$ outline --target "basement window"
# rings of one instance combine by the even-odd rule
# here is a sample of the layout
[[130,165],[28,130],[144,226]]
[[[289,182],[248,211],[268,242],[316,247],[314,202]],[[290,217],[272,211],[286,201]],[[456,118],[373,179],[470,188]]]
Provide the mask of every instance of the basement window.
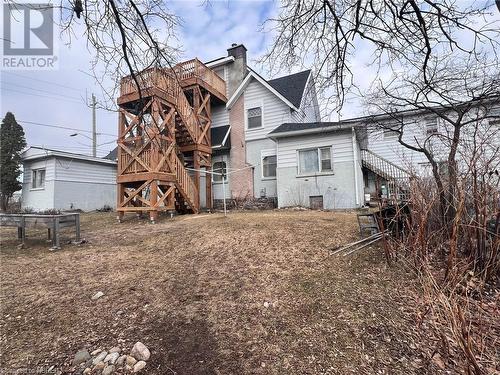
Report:
[[248,109],[247,114],[247,125],[248,129],[253,129],[262,127],[262,111],[261,107],[254,107],[256,108],[252,108]]
[[212,177],[213,182],[222,182],[224,177],[220,174],[225,174],[224,181],[227,181],[227,177],[226,172],[227,174],[226,166],[226,162],[222,161],[218,162],[213,163],[213,165],[212,172],[217,173],[219,174],[213,174]]
[[34,169],[36,170],[32,170],[32,189],[43,189],[45,184],[45,169]]

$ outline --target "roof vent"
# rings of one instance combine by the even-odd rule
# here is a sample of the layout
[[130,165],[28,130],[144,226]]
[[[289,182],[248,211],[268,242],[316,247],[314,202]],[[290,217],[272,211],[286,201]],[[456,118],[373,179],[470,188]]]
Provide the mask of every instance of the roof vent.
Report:
[[235,47],[239,44],[236,43],[232,43],[231,47]]

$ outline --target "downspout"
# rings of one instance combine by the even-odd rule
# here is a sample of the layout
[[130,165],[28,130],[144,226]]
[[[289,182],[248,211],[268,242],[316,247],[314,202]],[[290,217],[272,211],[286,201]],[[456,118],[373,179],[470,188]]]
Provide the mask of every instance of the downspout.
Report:
[[351,127],[352,133],[352,141],[353,157],[354,171],[355,193],[355,202],[357,207],[360,207],[359,197],[358,174],[358,156],[356,150],[357,141],[356,138],[356,134],[353,127]]

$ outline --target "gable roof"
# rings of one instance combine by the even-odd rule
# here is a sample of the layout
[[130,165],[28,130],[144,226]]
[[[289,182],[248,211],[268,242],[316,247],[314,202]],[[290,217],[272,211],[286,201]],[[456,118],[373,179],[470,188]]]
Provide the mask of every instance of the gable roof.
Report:
[[301,72],[278,78],[267,81],[273,88],[286,98],[293,104],[299,109],[301,104],[302,99],[306,86],[308,80],[312,70],[307,70]]
[[[253,78],[255,79],[291,108],[297,111],[299,111],[301,99],[311,72],[310,70],[274,79],[274,87],[271,82],[266,80],[253,70],[251,68],[247,68],[249,72],[240,85],[229,99],[226,106],[229,110],[243,92]],[[293,77],[296,76],[297,81],[296,83]]]

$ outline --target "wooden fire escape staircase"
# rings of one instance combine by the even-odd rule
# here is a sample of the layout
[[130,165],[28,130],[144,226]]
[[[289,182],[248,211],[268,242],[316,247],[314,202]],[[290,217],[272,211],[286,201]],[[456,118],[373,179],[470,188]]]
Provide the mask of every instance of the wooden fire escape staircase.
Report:
[[370,170],[386,182],[387,192],[387,200],[394,202],[392,203],[406,201],[409,199],[410,183],[410,175],[404,169],[375,153],[366,149],[361,149],[362,166]]
[[[223,103],[227,101],[225,82],[215,73],[198,60],[194,59],[177,65],[171,69],[151,68],[132,76],[124,77],[121,82],[120,95],[117,102],[120,108],[119,120],[117,185],[118,185],[117,209],[120,220],[125,212],[149,213],[152,222],[157,218],[158,212],[173,210],[196,213],[200,210],[200,169],[211,170],[211,141],[210,137],[211,117],[211,103],[217,101]],[[207,176],[205,189],[207,207],[211,206],[211,179]]]

